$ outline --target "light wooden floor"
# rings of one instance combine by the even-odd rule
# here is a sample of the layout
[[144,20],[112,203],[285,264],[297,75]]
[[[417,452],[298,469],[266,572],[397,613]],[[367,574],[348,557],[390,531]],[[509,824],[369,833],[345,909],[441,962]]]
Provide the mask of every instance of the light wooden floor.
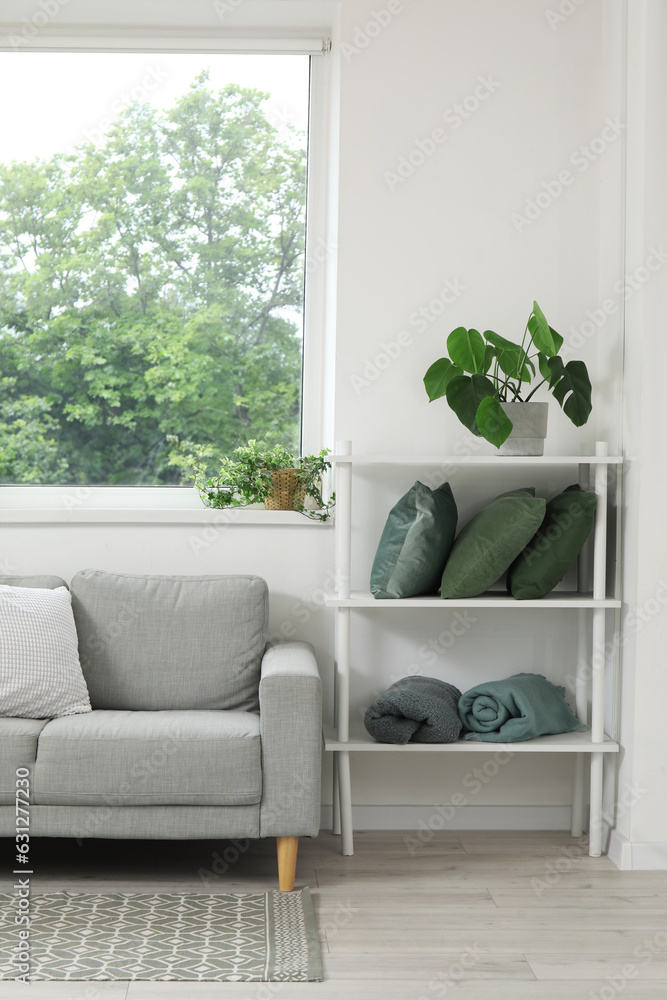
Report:
[[[438,1000],[443,997],[465,1000],[667,1000],[667,872],[619,872],[607,858],[589,859],[584,844],[560,832],[438,833],[426,844],[415,846],[413,833],[357,832],[354,857],[341,857],[338,839],[325,831],[315,841],[301,840],[296,884],[310,886],[318,916],[326,978],[323,984],[33,983],[27,988],[15,983],[0,983],[0,999],[26,997],[30,1000],[205,1000],[224,997],[234,1000]],[[214,851],[221,855],[228,845],[215,842],[136,842],[88,841],[79,848],[73,841],[41,839],[31,842],[32,890],[60,887],[93,891],[260,891],[277,886],[273,841],[255,842],[221,876],[214,875]],[[202,882],[200,869],[212,874]],[[10,857],[8,840],[3,855]],[[4,892],[12,884],[3,879]]]

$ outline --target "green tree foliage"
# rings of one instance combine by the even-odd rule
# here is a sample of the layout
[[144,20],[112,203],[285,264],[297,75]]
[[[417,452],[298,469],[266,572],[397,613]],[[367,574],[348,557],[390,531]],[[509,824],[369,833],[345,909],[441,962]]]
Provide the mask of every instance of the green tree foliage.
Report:
[[214,93],[204,72],[168,112],[160,113],[148,105],[134,104],[121,113],[101,147],[85,142],[71,155],[0,166],[0,482],[147,484],[179,482],[179,456],[189,449],[218,458],[251,438],[298,449],[302,342],[294,314],[301,309],[303,290],[306,154],[304,137],[294,129],[280,137],[262,109],[268,95],[231,84]]

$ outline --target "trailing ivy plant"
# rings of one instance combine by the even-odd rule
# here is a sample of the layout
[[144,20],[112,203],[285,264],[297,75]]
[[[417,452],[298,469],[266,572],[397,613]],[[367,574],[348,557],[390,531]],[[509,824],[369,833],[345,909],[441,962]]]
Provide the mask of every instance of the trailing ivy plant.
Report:
[[[527,322],[520,346],[489,330],[481,334],[476,329],[456,328],[447,338],[448,357],[441,358],[430,366],[424,377],[424,383],[430,402],[445,395],[449,405],[464,426],[499,448],[512,431],[512,422],[501,406],[501,402],[528,402],[539,388],[545,383],[575,427],[586,423],[592,409],[590,380],[585,362],[574,360],[564,363],[559,354],[564,339],[548,323],[537,302],[533,302],[533,308]],[[539,373],[542,379],[532,386]]]
[[[322,477],[332,466],[325,458],[330,452],[327,448],[316,455],[296,456],[281,445],[270,448],[251,439],[247,445],[236,448],[230,456],[223,458],[217,475],[210,477],[201,466],[195,470],[194,483],[205,505],[214,508],[239,507],[257,503],[263,503],[272,496],[273,487],[271,475],[274,470],[295,469],[299,482],[298,494],[292,507],[311,519],[326,521],[331,515],[331,511],[335,504],[335,493],[326,501],[322,494]],[[306,506],[304,502],[310,498],[316,506]]]

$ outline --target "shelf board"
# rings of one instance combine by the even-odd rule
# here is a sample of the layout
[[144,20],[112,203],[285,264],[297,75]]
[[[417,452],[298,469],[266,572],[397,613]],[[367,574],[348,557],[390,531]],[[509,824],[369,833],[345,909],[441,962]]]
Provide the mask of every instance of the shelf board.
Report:
[[378,743],[364,730],[357,730],[352,733],[349,742],[338,741],[336,730],[332,727],[324,727],[325,749],[329,751],[372,752],[484,752],[488,754],[500,750],[515,753],[539,752],[544,753],[568,753],[619,752],[619,744],[606,735],[602,743],[592,743],[590,731],[581,733],[570,733],[544,736],[526,742],[500,743],[480,741],[462,740],[446,744],[429,744],[411,743],[404,745]]
[[341,598],[334,595],[327,596],[327,605],[331,607],[350,607],[389,610],[396,608],[461,608],[465,607],[510,609],[581,608],[593,609],[598,608],[621,608],[622,602],[614,598],[595,599],[591,596],[567,592],[560,593],[554,592],[547,597],[531,600],[518,600],[507,594],[490,592],[476,598],[454,599],[444,599],[436,595],[396,599],[375,599],[371,593],[355,591],[347,598]]
[[541,465],[546,467],[551,466],[604,465],[619,465],[623,463],[623,456],[606,456],[584,455],[575,456],[559,455],[525,456],[474,455],[466,456],[436,455],[387,455],[367,454],[342,455],[336,454],[327,456],[327,461],[334,463],[359,465],[376,464],[418,466],[425,465],[441,465],[461,467],[470,466],[530,466]]

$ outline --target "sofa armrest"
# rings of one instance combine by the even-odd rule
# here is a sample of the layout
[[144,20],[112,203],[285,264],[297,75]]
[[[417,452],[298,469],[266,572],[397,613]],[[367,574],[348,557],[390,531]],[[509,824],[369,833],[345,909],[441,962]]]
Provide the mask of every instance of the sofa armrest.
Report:
[[260,836],[316,836],[319,831],[322,737],[321,681],[312,647],[304,642],[279,642],[268,647],[262,661],[259,690],[263,788],[260,812]]

